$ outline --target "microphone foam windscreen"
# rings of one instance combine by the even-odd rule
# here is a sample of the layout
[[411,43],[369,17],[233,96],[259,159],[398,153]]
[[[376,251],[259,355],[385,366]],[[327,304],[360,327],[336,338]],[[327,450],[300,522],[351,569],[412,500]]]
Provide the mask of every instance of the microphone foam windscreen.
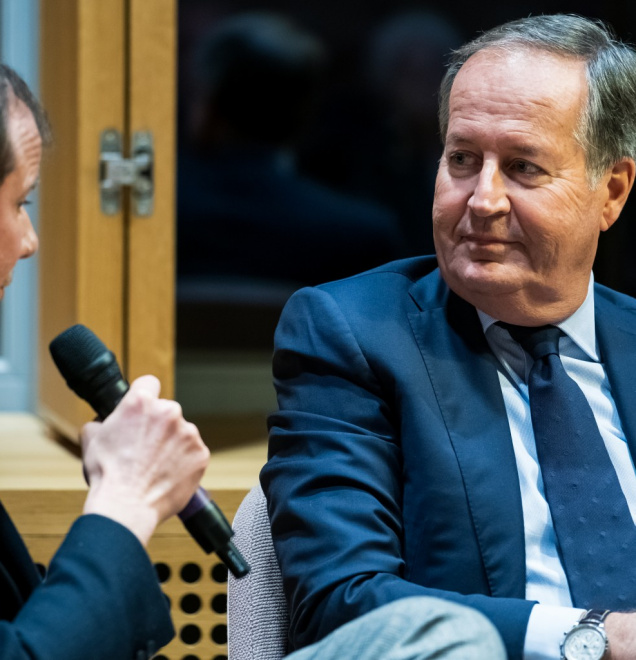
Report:
[[104,344],[92,331],[82,324],[77,324],[70,327],[52,340],[49,347],[51,355],[58,369],[67,380],[74,377],[108,350]]

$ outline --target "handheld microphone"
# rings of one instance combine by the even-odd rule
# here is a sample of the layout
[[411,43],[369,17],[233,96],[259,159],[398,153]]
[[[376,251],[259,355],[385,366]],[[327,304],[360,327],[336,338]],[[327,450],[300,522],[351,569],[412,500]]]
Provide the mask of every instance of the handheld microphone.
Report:
[[[101,419],[105,419],[115,408],[130,387],[122,374],[115,356],[92,331],[79,323],[64,331],[51,342],[49,347],[54,362],[70,389],[91,405]],[[211,500],[200,486],[183,511],[178,514],[187,530],[206,553],[215,552],[237,579],[249,573],[249,566],[231,540],[233,530],[219,507]]]

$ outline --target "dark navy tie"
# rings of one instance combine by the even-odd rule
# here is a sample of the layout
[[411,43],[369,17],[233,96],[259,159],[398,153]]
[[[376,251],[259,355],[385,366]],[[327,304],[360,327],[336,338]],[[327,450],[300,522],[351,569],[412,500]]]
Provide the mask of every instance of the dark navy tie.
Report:
[[550,509],[573,604],[583,608],[606,608],[623,610],[636,608],[636,530],[612,463],[590,407],[581,389],[566,373],[558,353],[560,329],[554,326],[529,328],[500,323],[534,360],[528,380],[531,417],[547,502]]

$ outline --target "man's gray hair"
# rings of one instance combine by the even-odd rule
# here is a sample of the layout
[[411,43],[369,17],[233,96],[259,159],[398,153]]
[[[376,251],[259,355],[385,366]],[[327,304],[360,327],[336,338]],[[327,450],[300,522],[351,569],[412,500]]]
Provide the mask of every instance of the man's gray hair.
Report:
[[588,86],[588,97],[575,136],[585,151],[588,176],[591,186],[595,187],[606,170],[625,157],[636,159],[636,52],[629,46],[617,40],[608,26],[601,22],[573,15],[556,14],[530,17],[509,22],[488,31],[454,51],[440,89],[439,123],[441,138],[445,141],[449,118],[449,102],[452,85],[459,70],[469,57],[485,48],[497,48],[505,50],[536,49],[585,61]]

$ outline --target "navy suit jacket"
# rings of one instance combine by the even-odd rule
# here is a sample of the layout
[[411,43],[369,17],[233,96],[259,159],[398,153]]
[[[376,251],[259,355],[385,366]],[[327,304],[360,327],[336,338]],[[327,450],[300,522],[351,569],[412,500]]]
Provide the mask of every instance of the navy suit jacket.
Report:
[[[521,494],[507,416],[493,356],[474,308],[448,290],[432,257],[422,257],[393,263],[355,277],[298,292],[290,300],[280,320],[275,341],[274,372],[280,411],[271,417],[269,460],[261,474],[291,614],[290,642],[294,649],[311,643],[347,621],[389,601],[412,595],[434,595],[475,607],[491,619],[503,637],[510,658],[521,658],[527,623],[533,603],[525,600],[525,553]],[[595,290],[597,336],[601,354],[633,457],[636,453],[636,301],[598,285]]]
[[173,637],[173,629],[166,600],[159,587],[154,570],[143,547],[130,531],[110,519],[96,515],[81,516],[75,523],[51,562],[46,578],[42,580],[8,514],[0,503],[0,660],[147,660]]

